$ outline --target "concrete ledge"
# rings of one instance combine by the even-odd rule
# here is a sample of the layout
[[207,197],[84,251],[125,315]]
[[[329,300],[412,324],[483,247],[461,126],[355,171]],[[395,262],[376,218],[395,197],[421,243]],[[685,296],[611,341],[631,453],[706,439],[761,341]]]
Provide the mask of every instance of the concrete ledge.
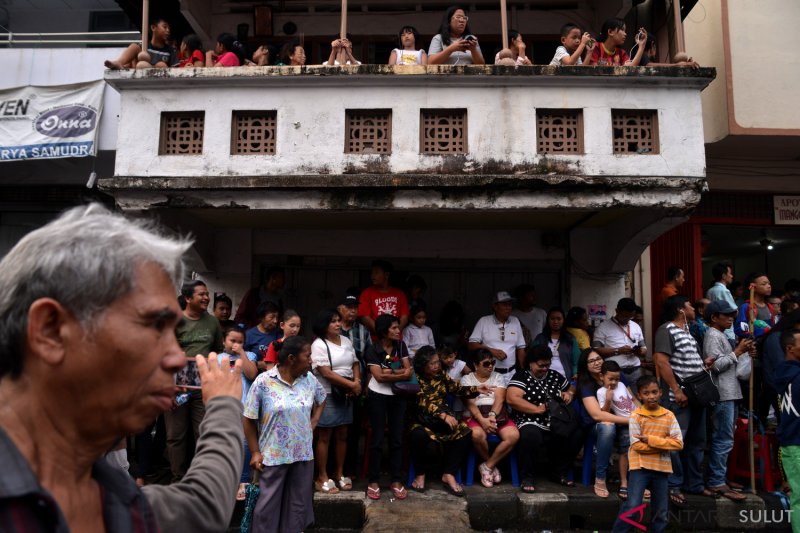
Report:
[[[525,494],[505,483],[490,490],[480,486],[465,487],[466,499],[456,498],[436,489],[429,489],[424,495],[411,491],[406,501],[394,500],[387,488],[383,492],[382,499],[376,502],[367,499],[362,488],[349,493],[329,496],[316,494],[314,500],[316,521],[314,529],[319,531],[342,530],[358,530],[374,533],[390,532],[495,530],[516,531],[554,530],[609,531],[620,512],[621,502],[613,493],[608,499],[597,498],[589,487],[565,488],[553,483],[539,482],[536,494]],[[764,493],[749,496],[744,503],[738,504],[723,498],[715,499],[687,494],[687,506],[681,509],[670,505],[670,528],[679,531],[743,532],[747,531],[790,532],[789,512],[783,510],[777,497]],[[650,523],[649,505],[645,510],[643,524]]]
[[351,83],[354,78],[363,79],[365,85],[402,86],[423,85],[435,83],[439,86],[513,85],[540,86],[601,86],[605,88],[612,86],[655,85],[704,89],[716,76],[716,68],[661,67],[557,66],[541,65],[513,67],[489,65],[457,65],[402,66],[379,64],[334,67],[311,65],[299,67],[285,66],[172,69],[150,69],[105,71],[105,80],[117,90],[165,87],[229,86],[234,81],[237,87],[254,86],[308,85],[325,86]]

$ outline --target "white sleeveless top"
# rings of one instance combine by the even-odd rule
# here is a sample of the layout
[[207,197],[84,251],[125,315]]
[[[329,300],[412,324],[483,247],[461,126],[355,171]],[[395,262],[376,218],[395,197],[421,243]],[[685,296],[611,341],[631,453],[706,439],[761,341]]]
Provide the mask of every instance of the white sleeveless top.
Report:
[[401,65],[416,65],[421,64],[422,54],[422,50],[411,51],[398,49],[397,48],[392,51],[394,51],[397,59],[396,64]]

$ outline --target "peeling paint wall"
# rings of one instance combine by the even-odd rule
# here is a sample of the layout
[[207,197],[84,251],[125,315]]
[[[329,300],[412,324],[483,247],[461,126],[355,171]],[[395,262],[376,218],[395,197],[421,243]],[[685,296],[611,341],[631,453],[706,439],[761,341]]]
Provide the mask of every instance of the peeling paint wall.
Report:
[[[589,87],[563,83],[556,77],[549,84],[497,86],[492,76],[458,87],[456,77],[438,79],[421,75],[417,83],[409,83],[406,75],[402,86],[392,87],[383,75],[378,84],[367,76],[353,76],[332,86],[306,79],[294,86],[290,76],[283,76],[276,83],[260,87],[243,84],[233,77],[228,85],[203,86],[202,78],[187,86],[165,83],[157,89],[123,90],[116,168],[116,176],[162,177],[336,175],[359,173],[395,174],[410,173],[569,173],[593,176],[704,176],[705,163],[700,95],[699,89],[640,84],[633,77],[629,86]],[[420,110],[424,108],[466,108],[468,113],[468,154],[461,156],[420,155]],[[583,110],[585,154],[572,156],[545,156],[536,152],[536,112],[537,108],[578,108]],[[388,156],[344,154],[345,109],[392,109],[392,153]],[[611,109],[658,109],[660,154],[614,156],[612,152]],[[230,155],[231,115],[234,110],[277,110],[277,156]],[[158,156],[160,115],[161,111],[205,111],[204,154],[196,156]]]

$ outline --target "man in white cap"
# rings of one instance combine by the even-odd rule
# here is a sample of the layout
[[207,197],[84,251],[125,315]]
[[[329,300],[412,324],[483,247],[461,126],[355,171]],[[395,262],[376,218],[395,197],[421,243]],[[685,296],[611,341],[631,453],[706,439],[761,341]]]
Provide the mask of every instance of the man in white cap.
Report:
[[469,350],[487,349],[495,356],[495,371],[502,375],[507,385],[519,364],[521,369],[525,354],[526,345],[520,321],[512,315],[512,304],[514,300],[508,292],[500,291],[495,294],[493,301],[493,314],[485,316],[479,319],[470,337],[468,346]]

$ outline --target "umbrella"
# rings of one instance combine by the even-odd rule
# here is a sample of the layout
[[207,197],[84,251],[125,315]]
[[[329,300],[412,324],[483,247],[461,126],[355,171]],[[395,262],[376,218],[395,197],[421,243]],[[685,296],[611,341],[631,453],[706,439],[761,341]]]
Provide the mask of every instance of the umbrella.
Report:
[[259,481],[259,476],[260,472],[254,469],[251,483],[246,486],[245,493],[245,507],[240,526],[240,533],[249,533],[251,529],[253,516],[256,503],[260,494]]

